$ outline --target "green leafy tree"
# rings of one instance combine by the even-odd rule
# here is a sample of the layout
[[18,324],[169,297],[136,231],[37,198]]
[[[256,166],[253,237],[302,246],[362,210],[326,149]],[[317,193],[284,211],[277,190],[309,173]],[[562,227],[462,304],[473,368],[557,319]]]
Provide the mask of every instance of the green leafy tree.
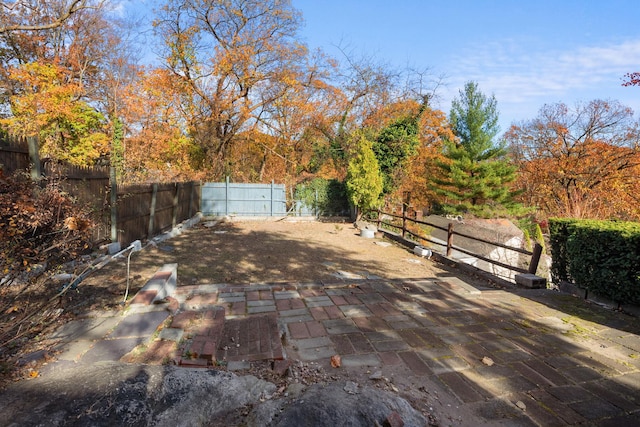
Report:
[[444,198],[443,211],[453,213],[470,212],[480,215],[492,215],[501,208],[511,206],[514,194],[507,184],[516,179],[516,169],[507,158],[507,150],[504,141],[496,142],[496,136],[499,132],[497,103],[494,96],[486,97],[478,88],[477,82],[468,82],[457,98],[453,100],[450,115],[450,124],[457,141],[446,141],[444,151],[445,160],[437,164],[443,173],[442,177],[432,179],[436,193]]
[[116,116],[112,121],[113,134],[112,136],[110,158],[110,165],[115,168],[118,179],[122,179],[124,172],[124,146],[123,142],[124,138],[124,127],[122,121]]
[[379,164],[380,169],[383,179],[383,194],[389,194],[395,190],[398,176],[406,165],[409,158],[417,153],[417,149],[420,143],[418,121],[419,117],[407,116],[394,121],[381,130],[372,147]]
[[383,189],[383,181],[378,162],[372,148],[373,143],[367,137],[363,131],[356,131],[352,137],[352,146],[354,146],[354,151],[348,164],[347,180],[346,185],[349,199],[356,209],[356,218],[359,219],[364,211],[378,207],[380,203],[380,199]]

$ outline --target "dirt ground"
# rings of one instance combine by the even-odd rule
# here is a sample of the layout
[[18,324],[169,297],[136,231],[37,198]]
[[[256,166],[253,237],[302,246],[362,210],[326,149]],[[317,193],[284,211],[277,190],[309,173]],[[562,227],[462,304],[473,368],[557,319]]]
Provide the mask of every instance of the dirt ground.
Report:
[[[37,364],[56,356],[45,346],[47,335],[64,323],[78,316],[86,316],[98,311],[124,309],[123,299],[129,284],[128,299],[132,298],[136,293],[157,270],[167,263],[178,263],[178,285],[211,284],[318,283],[335,283],[345,279],[379,277],[392,279],[411,278],[430,278],[450,274],[445,266],[415,255],[408,249],[382,238],[363,238],[353,224],[342,219],[330,222],[284,220],[278,221],[247,221],[221,222],[205,220],[178,236],[156,244],[143,243],[143,250],[131,255],[127,282],[127,257],[115,259],[102,268],[91,273],[74,289],[47,305],[45,312],[52,314],[33,327],[33,331],[12,342],[10,346],[0,346],[3,361],[0,367],[0,388],[9,382],[30,376]],[[31,304],[46,300],[60,285],[45,282],[29,296]],[[87,264],[80,263],[72,273],[79,274]],[[2,298],[12,298],[9,293]]]
[[[437,265],[430,260],[417,257],[408,249],[381,238],[362,238],[353,224],[345,222],[288,221],[251,221],[215,223],[211,221],[204,221],[177,237],[155,245],[148,245],[142,252],[132,254],[130,267],[131,291],[135,292],[158,269],[165,263],[178,263],[178,285],[223,283],[244,285],[268,283],[333,283],[345,278],[378,276],[391,279],[432,277],[445,273],[444,266]],[[84,281],[81,288],[99,288],[108,285],[113,292],[123,295],[126,285],[126,263],[121,260],[113,262]],[[111,305],[107,299],[105,305]]]

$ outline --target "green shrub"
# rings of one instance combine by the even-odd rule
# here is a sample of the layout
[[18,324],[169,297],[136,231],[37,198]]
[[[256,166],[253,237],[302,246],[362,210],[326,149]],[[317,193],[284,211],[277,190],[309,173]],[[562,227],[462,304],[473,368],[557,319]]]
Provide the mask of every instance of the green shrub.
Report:
[[303,204],[309,209],[313,210],[324,216],[345,215],[349,215],[349,206],[344,183],[334,179],[313,178],[313,180],[297,185],[295,191],[295,199]]
[[620,303],[640,304],[640,223],[587,220],[563,219],[554,218],[549,221],[552,258],[552,278],[555,283],[565,281],[572,282],[579,286]]

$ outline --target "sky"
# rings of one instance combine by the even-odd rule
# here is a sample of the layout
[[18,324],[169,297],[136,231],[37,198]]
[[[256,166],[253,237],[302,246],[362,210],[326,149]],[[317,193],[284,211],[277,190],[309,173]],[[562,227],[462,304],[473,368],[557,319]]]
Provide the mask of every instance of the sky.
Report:
[[440,1],[424,0],[292,0],[293,5],[302,12],[305,23],[300,34],[310,47],[319,47],[338,58],[341,54],[336,46],[349,46],[351,51],[375,57],[382,62],[403,68],[427,69],[434,78],[443,76],[443,84],[436,93],[440,96],[439,108],[448,113],[453,99],[468,81],[476,81],[482,93],[496,96],[502,131],[506,131],[511,124],[534,119],[543,105],[562,102],[571,107],[578,102],[588,102],[595,99],[616,100],[633,109],[640,118],[640,87],[621,87],[624,73],[640,71],[640,2],[636,0],[534,0],[525,1],[491,0]]
[[[350,0],[291,0],[293,6],[302,13],[303,21],[300,36],[312,50],[318,48],[337,58],[343,57],[338,46],[357,56],[372,57],[378,62],[400,69],[408,68],[426,70],[433,79],[442,81],[436,92],[439,98],[435,106],[448,113],[453,99],[468,81],[476,81],[482,93],[496,97],[503,133],[511,124],[534,119],[545,104],[565,103],[570,107],[597,99],[616,100],[633,109],[640,118],[640,87],[621,87],[625,73],[640,71],[640,2],[636,0]],[[142,13],[142,4],[152,9],[155,0],[128,0]]]

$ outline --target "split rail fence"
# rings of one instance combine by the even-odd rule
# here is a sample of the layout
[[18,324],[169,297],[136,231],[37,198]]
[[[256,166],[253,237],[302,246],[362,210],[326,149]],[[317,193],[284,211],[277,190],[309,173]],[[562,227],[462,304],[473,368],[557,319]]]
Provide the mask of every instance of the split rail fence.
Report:
[[[532,251],[498,242],[485,239],[465,233],[456,231],[454,222],[449,222],[446,228],[437,224],[419,219],[409,214],[409,204],[405,200],[399,215],[391,212],[377,211],[377,226],[398,230],[402,237],[416,240],[421,244],[436,245],[442,247],[447,257],[451,257],[453,252],[456,251],[498,267],[522,274],[536,274],[543,250],[539,243],[535,243]],[[503,262],[474,252],[461,246],[455,244],[455,236],[510,251],[529,257],[527,268]],[[440,241],[411,230],[420,230],[420,226],[431,227],[446,232],[446,241]]]

